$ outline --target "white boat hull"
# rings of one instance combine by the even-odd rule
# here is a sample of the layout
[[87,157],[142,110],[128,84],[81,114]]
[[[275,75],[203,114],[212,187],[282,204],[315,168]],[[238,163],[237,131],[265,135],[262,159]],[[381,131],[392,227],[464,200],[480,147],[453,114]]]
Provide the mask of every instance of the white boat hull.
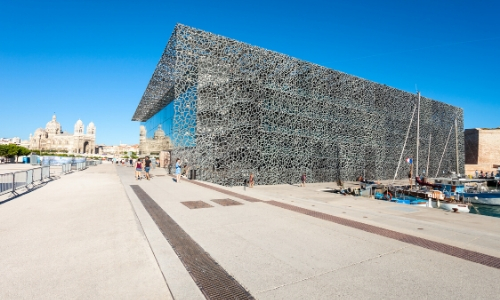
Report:
[[464,201],[470,201],[471,203],[478,204],[493,205],[500,206],[500,194],[496,193],[495,194],[489,193],[464,193],[463,196]]
[[431,204],[433,208],[440,208],[451,212],[468,213],[470,212],[469,208],[467,204],[451,203],[443,201],[430,200]]

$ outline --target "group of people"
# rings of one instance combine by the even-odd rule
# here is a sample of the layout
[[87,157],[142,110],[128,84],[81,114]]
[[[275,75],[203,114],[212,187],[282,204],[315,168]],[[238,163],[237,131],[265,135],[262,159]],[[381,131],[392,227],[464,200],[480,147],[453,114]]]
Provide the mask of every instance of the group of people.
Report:
[[488,172],[485,173],[481,170],[479,173],[476,169],[475,174],[476,178],[482,178],[495,177],[495,174],[493,170],[491,173],[491,175],[488,174]]
[[137,160],[135,166],[136,171],[135,174],[136,180],[140,180],[142,177],[142,172],[144,171],[145,178],[148,180],[151,178],[149,173],[151,166],[151,161],[147,155],[144,160],[140,159]]

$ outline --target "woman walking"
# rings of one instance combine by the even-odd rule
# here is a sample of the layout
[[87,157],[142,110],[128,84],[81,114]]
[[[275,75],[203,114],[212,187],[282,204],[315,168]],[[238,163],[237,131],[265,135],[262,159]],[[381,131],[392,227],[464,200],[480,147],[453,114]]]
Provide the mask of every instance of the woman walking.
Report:
[[179,183],[180,183],[181,171],[181,163],[179,157],[178,159],[177,157],[175,166],[176,168],[176,178],[177,178],[176,182]]
[[142,164],[140,160],[141,159],[137,159],[137,161],[135,165],[135,170],[136,168],[135,174],[136,180],[140,180],[142,169]]

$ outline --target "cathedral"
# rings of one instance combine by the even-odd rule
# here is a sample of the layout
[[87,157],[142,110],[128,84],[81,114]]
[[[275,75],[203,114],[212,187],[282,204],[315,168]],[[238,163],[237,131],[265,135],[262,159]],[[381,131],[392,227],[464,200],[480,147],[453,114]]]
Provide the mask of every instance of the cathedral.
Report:
[[147,138],[146,130],[145,126],[141,125],[140,128],[140,138],[139,151],[139,155],[159,155],[161,151],[169,151],[172,147],[170,137],[166,136],[163,130],[161,125],[158,125],[157,129],[154,134],[153,138]]
[[75,125],[73,134],[64,132],[61,125],[56,119],[56,115],[53,115],[52,120],[47,123],[45,129],[41,128],[37,129],[34,134],[30,134],[29,146],[31,150],[52,151],[69,153],[74,154],[97,154],[95,143],[96,128],[93,122],[90,122],[87,127],[86,133],[84,133],[84,125],[82,121],[78,120]]

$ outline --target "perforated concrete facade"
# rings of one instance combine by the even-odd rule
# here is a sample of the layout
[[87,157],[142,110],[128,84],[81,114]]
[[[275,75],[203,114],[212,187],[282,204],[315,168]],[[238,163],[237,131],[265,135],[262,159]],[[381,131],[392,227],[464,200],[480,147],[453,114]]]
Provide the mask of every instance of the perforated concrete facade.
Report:
[[[170,104],[174,109],[172,140],[174,147],[173,158],[179,157],[198,170],[198,179],[226,185],[240,185],[250,172],[255,174],[257,184],[297,183],[302,173],[307,173],[307,182],[323,182],[352,179],[363,174],[370,179],[388,179],[394,177],[418,95],[403,91],[271,51],[179,24],[175,28],[171,37],[133,117],[135,121],[146,122]],[[420,170],[426,169],[431,134],[429,175],[456,170],[456,150],[454,120],[458,118],[458,151],[459,171],[463,172],[464,165],[463,144],[463,110],[422,96],[420,108]],[[416,157],[416,135],[417,121],[415,116],[409,131],[409,136],[403,157]],[[405,177],[410,167],[402,162],[398,177]]]

